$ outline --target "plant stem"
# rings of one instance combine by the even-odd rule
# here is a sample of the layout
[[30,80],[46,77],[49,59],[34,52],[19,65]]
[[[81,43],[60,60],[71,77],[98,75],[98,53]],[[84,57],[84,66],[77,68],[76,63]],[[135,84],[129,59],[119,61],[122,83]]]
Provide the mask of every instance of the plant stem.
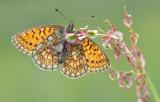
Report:
[[160,102],[160,99],[158,93],[155,88],[152,82],[147,74],[146,75],[146,79],[149,90],[151,93],[151,95],[154,97],[152,97],[155,101],[156,102]]

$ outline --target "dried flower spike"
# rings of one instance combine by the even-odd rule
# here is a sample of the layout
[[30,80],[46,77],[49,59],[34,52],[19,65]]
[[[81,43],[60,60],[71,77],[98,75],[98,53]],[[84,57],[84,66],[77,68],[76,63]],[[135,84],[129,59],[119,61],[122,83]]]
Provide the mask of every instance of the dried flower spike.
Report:
[[138,42],[139,34],[136,33],[132,31],[130,31],[130,37],[129,38],[131,42],[131,46],[134,47],[136,46]]
[[131,28],[133,24],[132,15],[130,13],[129,15],[125,6],[124,8],[124,14],[123,23],[127,28]]
[[119,72],[111,68],[110,70],[109,68],[109,78],[112,80],[118,79],[119,77]]

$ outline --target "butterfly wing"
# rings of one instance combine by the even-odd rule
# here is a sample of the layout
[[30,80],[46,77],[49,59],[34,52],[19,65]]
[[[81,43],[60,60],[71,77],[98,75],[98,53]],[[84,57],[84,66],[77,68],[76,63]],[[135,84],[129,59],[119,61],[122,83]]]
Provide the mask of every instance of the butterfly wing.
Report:
[[80,76],[81,76],[87,72],[87,68],[86,61],[83,50],[82,46],[78,44],[75,44],[75,45],[67,43],[65,47],[66,47],[66,51],[64,52],[65,54],[64,61],[61,69],[62,73],[63,73],[67,76],[71,78],[76,78]]
[[58,51],[54,49],[54,46],[57,46],[55,45],[48,45],[48,42],[45,43],[42,43],[37,46],[34,50],[32,54],[32,58],[36,65],[38,65],[38,67],[42,68],[42,69],[50,71],[54,70],[58,68],[59,60],[60,51],[59,53]]
[[87,63],[88,69],[88,71],[102,71],[106,69],[110,66],[110,62],[107,56],[105,56],[105,55],[98,45],[95,43],[90,39],[86,37],[87,38],[82,39],[80,42],[83,48],[83,49]]
[[32,52],[38,45],[39,44],[45,40],[47,39],[56,42],[57,38],[56,33],[59,33],[59,31],[63,31],[64,27],[63,27],[59,25],[52,25],[48,26],[45,26],[35,27],[31,29],[29,29],[21,33],[19,33],[13,36],[12,39],[13,44],[20,50],[25,53],[29,55],[31,55]]

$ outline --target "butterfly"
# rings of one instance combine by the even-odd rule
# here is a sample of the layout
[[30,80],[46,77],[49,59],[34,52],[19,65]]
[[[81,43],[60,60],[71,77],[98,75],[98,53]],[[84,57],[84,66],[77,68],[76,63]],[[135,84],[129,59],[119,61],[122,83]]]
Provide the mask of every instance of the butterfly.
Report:
[[72,78],[77,78],[87,73],[88,72],[98,72],[102,71],[106,69],[110,66],[110,62],[108,58],[101,49],[91,38],[87,37],[86,37],[82,39],[77,42],[73,43],[68,42],[65,38],[66,34],[73,33],[77,34],[76,33],[79,31],[75,31],[74,26],[74,22],[71,21],[66,27],[59,25],[54,25],[40,26],[29,29],[26,30],[20,33],[16,34],[12,37],[12,41],[15,46],[24,53],[31,56],[33,60],[33,61],[40,69],[51,71],[59,69],[66,76]]

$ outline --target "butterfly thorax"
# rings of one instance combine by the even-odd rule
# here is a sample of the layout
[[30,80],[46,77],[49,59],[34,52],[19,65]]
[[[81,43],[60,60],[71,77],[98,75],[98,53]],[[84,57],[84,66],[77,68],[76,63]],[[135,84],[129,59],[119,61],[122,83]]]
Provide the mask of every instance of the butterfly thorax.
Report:
[[67,26],[65,29],[65,34],[64,32],[65,40],[68,42],[66,43],[70,43],[75,44],[77,41],[77,36],[76,32],[77,32],[75,29],[74,23],[72,20]]

